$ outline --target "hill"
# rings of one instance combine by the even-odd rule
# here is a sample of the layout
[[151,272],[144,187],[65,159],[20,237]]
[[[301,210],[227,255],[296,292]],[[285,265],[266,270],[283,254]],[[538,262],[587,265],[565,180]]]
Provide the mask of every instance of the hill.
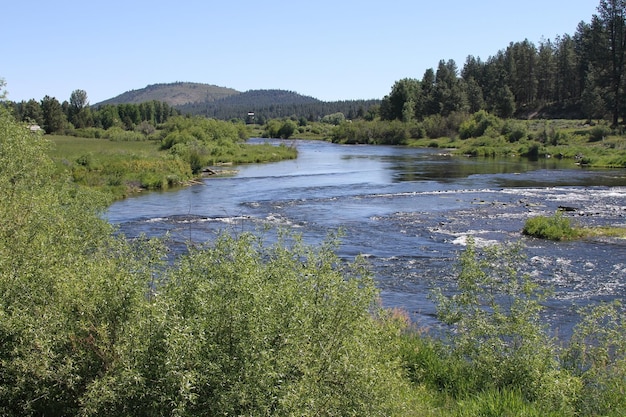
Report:
[[182,113],[196,115],[225,120],[236,118],[245,119],[250,112],[255,113],[255,120],[262,123],[269,118],[293,117],[304,118],[311,120],[317,120],[326,115],[341,112],[349,118],[366,113],[372,105],[380,104],[380,100],[355,100],[327,102],[291,91],[275,89],[257,90],[250,90],[243,93],[233,89],[207,84],[184,82],[150,85],[142,89],[129,91],[95,105],[116,104],[136,104],[153,100],[165,102],[174,107]]
[[174,82],[176,83],[158,84],[149,85],[141,89],[128,91],[115,97],[96,104],[95,106],[110,104],[137,104],[154,100],[157,101],[165,102],[172,106],[181,106],[189,103],[204,102],[210,102],[228,97],[234,95],[240,94],[240,92],[234,89],[207,84],[187,82]]

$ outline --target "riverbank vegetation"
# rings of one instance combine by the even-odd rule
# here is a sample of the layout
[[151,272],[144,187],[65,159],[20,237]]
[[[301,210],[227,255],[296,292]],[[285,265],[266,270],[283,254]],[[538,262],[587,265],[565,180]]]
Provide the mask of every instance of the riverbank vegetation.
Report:
[[253,125],[254,135],[272,138],[294,138],[328,140],[335,143],[350,144],[393,145],[438,148],[455,155],[475,157],[554,158],[569,160],[579,166],[622,168],[626,167],[626,139],[621,126],[613,128],[605,121],[592,121],[572,119],[529,119],[502,118],[485,110],[480,110],[474,113],[459,111],[443,116],[439,114],[427,116],[420,120],[384,120],[377,109],[373,109],[363,118],[351,120],[340,113],[331,114],[314,123],[302,118],[269,119],[263,126]]
[[456,279],[434,296],[443,328],[431,333],[408,320],[406,313],[382,309],[372,276],[362,259],[342,260],[336,256],[336,235],[313,248],[291,234],[280,235],[276,244],[266,244],[261,236],[225,233],[206,245],[190,245],[188,253],[174,260],[168,258],[167,240],[140,238],[128,241],[99,215],[108,202],[100,193],[72,182],[49,156],[49,137],[34,133],[0,108],[0,186],[3,191],[0,218],[0,414],[8,416],[171,415],[276,415],[467,416],[471,415],[588,416],[619,416],[626,412],[625,388],[626,372],[626,314],[620,304],[602,305],[581,313],[581,321],[565,344],[553,338],[542,318],[543,300],[550,295],[524,272],[523,248],[515,244],[478,249],[470,239],[461,255]]
[[273,146],[269,144],[252,145],[244,143],[248,136],[247,126],[241,124],[195,117],[173,116],[146,134],[113,127],[108,129],[88,128],[72,131],[72,135],[48,135],[53,144],[49,153],[56,162],[58,170],[70,172],[75,183],[108,192],[114,200],[145,190],[164,190],[186,184],[202,175],[202,171],[211,166],[211,173],[220,172],[218,165],[269,162],[296,158],[297,150],[286,145]]

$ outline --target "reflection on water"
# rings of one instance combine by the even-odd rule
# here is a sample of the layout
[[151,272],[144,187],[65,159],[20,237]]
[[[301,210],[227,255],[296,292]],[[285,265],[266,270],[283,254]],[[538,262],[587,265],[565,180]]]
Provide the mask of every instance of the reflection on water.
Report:
[[349,259],[362,254],[370,261],[385,305],[404,308],[423,325],[436,326],[434,307],[428,298],[430,289],[452,279],[454,264],[469,234],[481,245],[523,239],[528,251],[528,272],[544,285],[554,288],[555,295],[548,305],[548,315],[555,328],[566,334],[575,319],[574,307],[601,300],[623,298],[626,293],[626,242],[619,240],[600,240],[564,243],[555,243],[523,238],[520,231],[526,219],[539,214],[550,215],[562,204],[577,209],[565,214],[584,225],[626,225],[626,173],[622,170],[598,170],[582,169],[571,162],[547,159],[537,161],[482,159],[448,156],[439,150],[381,146],[344,146],[320,142],[298,141],[299,159],[272,164],[241,166],[236,177],[207,179],[202,185],[164,193],[151,193],[114,203],[106,216],[130,237],[143,233],[159,236],[169,232],[173,249],[183,252],[188,241],[209,242],[222,230],[259,232],[269,227],[287,227],[296,231],[312,244],[319,242],[332,230],[342,229],[344,233],[339,255]]

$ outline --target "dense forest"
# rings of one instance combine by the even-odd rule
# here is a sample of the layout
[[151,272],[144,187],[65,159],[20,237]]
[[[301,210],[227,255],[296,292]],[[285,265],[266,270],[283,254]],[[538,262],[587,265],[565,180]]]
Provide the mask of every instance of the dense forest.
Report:
[[[349,119],[361,118],[368,112],[371,107],[379,104],[381,100],[350,100],[331,102],[325,102],[314,98],[283,90],[251,90],[246,92],[210,102],[202,102],[190,103],[176,107],[181,113],[198,115],[225,120],[246,118],[250,122],[254,121],[259,124],[263,124],[270,119],[287,117],[304,118],[310,121],[317,121],[327,115],[341,112]],[[249,113],[254,113],[254,119],[250,119]]]
[[468,56],[460,72],[454,60],[440,60],[436,70],[429,68],[421,79],[407,78],[397,81],[382,102],[380,113],[381,119],[406,121],[436,114],[446,116],[454,112],[474,112],[486,110],[500,117],[506,118],[514,116],[528,118],[537,116],[547,118],[555,117],[596,119],[607,118],[614,126],[626,116],[625,87],[624,83],[626,44],[626,5],[621,1],[606,1],[602,0],[590,23],[580,22],[574,35],[562,35],[553,40],[543,40],[537,45],[529,41],[513,42],[484,61],[480,57]]

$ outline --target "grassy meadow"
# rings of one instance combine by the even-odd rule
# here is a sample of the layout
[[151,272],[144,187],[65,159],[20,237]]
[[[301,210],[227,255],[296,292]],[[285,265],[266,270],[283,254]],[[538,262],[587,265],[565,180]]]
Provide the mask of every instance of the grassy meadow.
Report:
[[199,141],[189,145],[185,142],[174,149],[164,149],[161,140],[121,141],[60,135],[50,135],[46,136],[52,143],[49,153],[60,173],[68,170],[76,183],[106,192],[113,199],[119,199],[146,190],[164,190],[186,185],[202,176],[202,169],[211,165],[273,162],[297,157],[297,149],[287,146],[274,146],[267,144],[251,145],[234,141],[228,141],[222,145],[211,146]]
[[175,157],[160,149],[160,143],[156,141],[112,141],[108,139],[98,139],[56,135],[50,135],[49,139],[54,143],[49,153],[59,171],[69,171],[72,177],[76,183],[106,192],[114,199],[123,198],[143,190],[162,190],[183,185],[194,178],[189,165],[179,158]]

